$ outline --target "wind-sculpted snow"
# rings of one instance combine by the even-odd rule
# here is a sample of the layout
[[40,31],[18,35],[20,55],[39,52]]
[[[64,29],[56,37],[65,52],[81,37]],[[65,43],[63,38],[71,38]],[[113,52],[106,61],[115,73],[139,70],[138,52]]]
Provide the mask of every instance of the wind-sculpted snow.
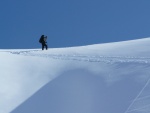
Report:
[[[0,65],[1,70],[0,73],[0,112],[3,113],[42,113],[40,112],[49,113],[119,113],[150,113],[150,51],[148,47],[150,46],[150,39],[142,39],[144,40],[131,41],[114,43],[106,44],[101,44],[88,46],[67,48],[60,48],[45,50],[36,49],[0,50],[0,55],[2,59]],[[46,84],[48,84],[46,89],[44,89]],[[47,96],[41,96],[47,94]],[[36,107],[32,107],[33,104]]]
[[[94,55],[76,54],[57,54],[43,53],[39,53],[39,50],[34,50],[30,51],[30,50],[28,51],[14,51],[9,53],[13,54],[27,56],[41,57],[46,58],[54,59],[59,60],[66,60],[82,62],[88,62],[105,63],[109,65],[110,64],[119,64],[119,65],[123,64],[127,64],[132,65],[130,64],[141,65],[145,65],[149,67],[150,63],[150,57],[146,57],[128,56],[106,56]],[[149,78],[141,90],[135,98],[136,99],[133,99],[128,107],[125,112],[126,113],[149,113],[150,111],[150,80]],[[139,74],[141,71],[142,70],[139,70]],[[117,73],[118,69],[116,72],[113,73]],[[138,74],[138,71],[137,72]]]
[[74,60],[78,61],[93,62],[98,62],[113,63],[148,63],[149,65],[150,61],[150,57],[144,57],[128,56],[97,56],[99,55],[95,56],[78,54],[71,54],[73,55],[67,54],[48,54],[50,53],[44,54],[45,53],[41,54],[40,52],[40,54],[36,52],[39,52],[39,50],[34,50],[30,51],[14,51],[9,53],[20,55],[30,56],[41,57],[56,59],[65,60]]

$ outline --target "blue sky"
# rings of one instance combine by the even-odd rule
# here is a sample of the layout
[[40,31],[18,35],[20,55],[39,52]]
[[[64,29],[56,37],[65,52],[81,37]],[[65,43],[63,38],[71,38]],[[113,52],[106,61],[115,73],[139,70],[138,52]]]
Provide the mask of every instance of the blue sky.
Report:
[[149,8],[150,1],[148,0],[115,0],[26,0],[22,1],[18,0],[6,0],[1,2],[0,7],[0,12],[1,16],[0,21],[0,29],[1,33],[0,42],[1,42],[0,47],[2,49],[15,48],[19,49],[20,48],[39,48],[42,46],[38,42],[40,35],[44,34],[48,36],[48,44],[50,48],[87,45],[100,43],[113,42],[141,38],[150,37],[150,6]]

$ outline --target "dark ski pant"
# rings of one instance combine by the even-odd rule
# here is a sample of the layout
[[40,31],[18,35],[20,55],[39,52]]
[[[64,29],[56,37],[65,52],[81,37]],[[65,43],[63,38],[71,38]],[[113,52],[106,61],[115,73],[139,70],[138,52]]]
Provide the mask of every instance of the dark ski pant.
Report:
[[47,51],[48,47],[46,43],[42,43],[42,50],[44,50],[44,46],[45,47]]

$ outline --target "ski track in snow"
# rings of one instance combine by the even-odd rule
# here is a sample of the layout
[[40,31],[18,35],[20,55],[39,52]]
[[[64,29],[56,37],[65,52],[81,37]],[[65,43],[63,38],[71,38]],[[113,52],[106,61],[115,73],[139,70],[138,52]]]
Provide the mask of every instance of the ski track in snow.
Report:
[[[145,106],[141,105],[143,104],[142,102],[140,106],[143,106],[143,107],[140,107],[133,104],[137,103],[140,99],[141,100],[145,98],[149,98],[149,95],[145,97],[139,98],[140,96],[148,85],[149,85],[150,81],[150,77],[144,86],[136,97],[132,102],[125,112],[126,113],[132,113],[138,111],[140,113],[140,111],[143,113],[147,113],[149,110],[150,112],[150,109],[145,110],[145,109],[150,107],[150,104],[149,104],[143,105]],[[132,109],[132,107],[133,107],[133,108]],[[134,109],[134,107],[135,107],[135,108]],[[144,111],[145,111],[145,112],[144,112]]]
[[132,63],[130,62],[135,63],[142,63],[146,64],[147,62],[149,65],[150,61],[150,57],[142,57],[126,56],[92,56],[88,55],[76,54],[71,54],[73,55],[67,54],[53,54],[45,53],[47,54],[43,53],[44,54],[36,53],[41,50],[28,50],[26,51],[4,51],[6,52],[10,52],[12,54],[22,55],[27,56],[31,56],[42,57],[55,59],[64,60],[71,60],[80,61],[93,62],[97,62],[112,63]]

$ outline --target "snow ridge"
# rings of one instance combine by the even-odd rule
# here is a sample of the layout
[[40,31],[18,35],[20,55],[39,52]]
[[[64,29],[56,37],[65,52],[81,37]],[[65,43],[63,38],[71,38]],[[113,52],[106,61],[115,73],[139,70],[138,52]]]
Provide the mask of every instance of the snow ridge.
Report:
[[[150,51],[148,48],[150,44],[150,39],[142,39],[144,40],[130,41],[118,43],[94,45],[81,47],[63,48],[51,49],[43,51],[39,49],[30,49],[0,50],[0,53],[3,60],[2,61],[0,67],[2,69],[0,74],[1,78],[1,98],[0,107],[3,109],[0,109],[2,113],[10,112],[18,113],[14,112],[19,108],[15,108],[25,101],[48,83],[59,83],[53,86],[59,86],[61,81],[57,82],[57,80],[66,80],[63,83],[64,87],[59,89],[64,89],[69,86],[72,89],[66,90],[67,94],[70,94],[70,90],[72,95],[69,95],[71,98],[74,94],[73,101],[77,101],[76,105],[82,106],[79,101],[84,97],[86,103],[84,110],[92,113],[96,110],[100,112],[107,113],[111,112],[120,113],[149,113],[150,111],[150,71]],[[76,92],[83,90],[87,95],[85,98],[85,94],[79,98],[76,97]],[[62,108],[66,109],[67,111],[71,101],[69,101],[68,104],[64,104]],[[64,75],[70,76],[70,80],[65,79]],[[11,93],[10,91],[13,85],[14,89]],[[63,97],[60,92],[58,96]],[[87,102],[89,106],[87,108]],[[75,109],[73,105],[71,107]],[[109,105],[110,109],[107,109]],[[7,106],[8,102],[10,105]],[[95,99],[95,94],[97,96]],[[77,98],[78,102],[75,98]],[[17,109],[13,111],[13,109]],[[86,76],[79,76],[84,75]]]
[[[150,64],[150,57],[146,57],[130,56],[113,56],[99,55],[95,55],[77,54],[61,54],[45,53],[41,53],[40,50],[28,50],[26,51],[9,51],[9,53],[17,55],[29,56],[36,57],[51,58],[49,59],[64,60],[77,61],[86,62],[105,63],[109,64],[120,63],[132,63],[140,65],[141,64]],[[144,92],[147,92],[148,88],[149,86],[150,88],[150,79],[148,79],[144,86],[135,98],[131,103],[125,112],[126,113],[137,113],[135,112],[144,113],[148,113],[150,109],[149,110],[150,104],[150,103],[145,103],[145,100],[148,99],[149,101],[150,97],[149,95],[143,95],[147,93]]]

